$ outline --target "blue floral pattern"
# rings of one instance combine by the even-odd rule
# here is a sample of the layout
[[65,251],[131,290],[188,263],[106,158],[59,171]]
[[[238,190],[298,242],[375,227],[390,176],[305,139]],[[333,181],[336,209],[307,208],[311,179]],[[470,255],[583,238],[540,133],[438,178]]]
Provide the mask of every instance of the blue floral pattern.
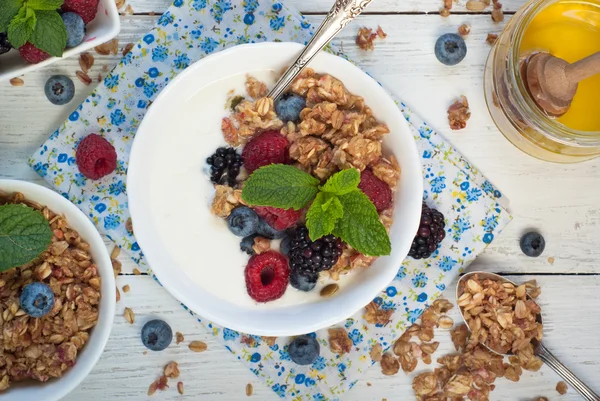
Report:
[[[125,228],[129,215],[127,207],[126,177],[128,158],[134,135],[148,107],[171,79],[194,62],[209,54],[237,44],[273,40],[306,43],[314,30],[309,21],[279,0],[175,0],[174,5],[159,18],[156,27],[142,38],[95,90],[29,160],[31,167],[57,190],[87,213],[100,231],[121,246],[142,268],[147,268],[136,240]],[[473,261],[510,221],[510,216],[501,205],[503,199],[501,193],[443,138],[401,102],[396,101],[409,124],[416,142],[423,166],[425,202],[441,210],[446,218],[447,235],[439,250],[428,260],[404,260],[394,280],[374,300],[383,310],[393,310],[392,323],[385,326],[368,324],[360,312],[338,325],[346,329],[353,344],[352,352],[341,356],[330,352],[327,329],[311,334],[321,343],[321,355],[311,366],[298,366],[291,362],[287,349],[290,338],[278,338],[274,344],[256,336],[247,336],[204,320],[182,305],[195,318],[223,342],[224,346],[280,396],[291,401],[332,401],[341,399],[373,363],[368,353],[376,343],[387,349],[421,314],[468,264]],[[114,144],[118,155],[117,171],[98,181],[88,180],[79,173],[75,161],[75,150],[80,139],[91,133],[98,133]],[[336,54],[336,47],[328,49]]]

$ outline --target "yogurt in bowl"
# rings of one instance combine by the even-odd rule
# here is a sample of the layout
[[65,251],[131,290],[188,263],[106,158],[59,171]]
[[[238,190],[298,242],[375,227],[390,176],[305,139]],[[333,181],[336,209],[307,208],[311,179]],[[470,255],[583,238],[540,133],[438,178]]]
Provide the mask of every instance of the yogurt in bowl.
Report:
[[[256,302],[249,296],[245,274],[249,256],[240,251],[240,238],[232,234],[223,218],[245,202],[234,201],[225,211],[214,208],[219,196],[231,199],[239,198],[245,175],[241,174],[234,185],[215,185],[209,180],[206,159],[218,148],[229,144],[242,147],[258,132],[270,128],[263,124],[257,132],[250,133],[236,120],[237,133],[248,138],[232,138],[224,122],[232,112],[225,107],[236,94],[251,94],[253,88],[245,83],[248,75],[270,87],[284,67],[292,62],[301,47],[288,42],[238,46],[208,57],[190,67],[168,85],[149,110],[137,133],[132,150],[128,173],[129,205],[138,242],[159,280],[175,297],[203,317],[230,328],[252,334],[276,336],[301,334],[329,326],[348,317],[371,301],[394,277],[411,244],[419,223],[422,194],[421,168],[413,137],[398,107],[378,83],[350,63],[338,57],[322,52],[310,63],[319,78],[331,75],[344,84],[350,94],[364,100],[375,120],[386,125],[391,133],[383,136],[381,155],[387,158],[393,156],[398,160],[401,176],[393,196],[393,206],[388,215],[395,222],[389,229],[392,254],[375,259],[369,268],[354,269],[348,274],[334,267],[323,273],[315,289],[306,293],[289,286],[281,298],[267,303]],[[287,125],[276,127],[289,139],[291,162],[302,164],[301,154],[293,149],[295,141]],[[340,288],[333,297],[320,297],[320,288],[335,282]],[[349,152],[349,166],[363,170],[358,153]],[[245,107],[261,107],[249,98],[246,105],[238,104],[237,113]],[[333,170],[319,177],[323,182]],[[272,241],[271,248],[277,250],[277,241]],[[316,171],[304,166],[312,174]]]

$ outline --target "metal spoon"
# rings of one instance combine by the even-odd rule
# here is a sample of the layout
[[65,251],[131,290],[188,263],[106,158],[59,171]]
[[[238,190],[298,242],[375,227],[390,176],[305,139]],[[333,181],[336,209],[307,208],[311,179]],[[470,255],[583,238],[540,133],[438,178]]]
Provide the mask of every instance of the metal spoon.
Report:
[[309,42],[295,61],[282,76],[272,89],[268,96],[275,101],[287,88],[318,52],[350,22],[358,16],[373,0],[336,0],[332,8]]
[[[549,366],[583,397],[586,401],[600,401],[600,397],[597,394],[578,378],[566,367],[544,346],[542,342],[538,342],[535,340],[531,342],[534,346],[534,354]],[[480,279],[490,279],[496,281],[504,282],[513,284],[515,288],[519,286],[511,281],[499,275],[486,272],[479,272],[475,271],[466,274],[461,277],[456,288],[456,299],[457,303],[460,296],[459,291],[473,275],[478,275]],[[502,354],[482,343],[487,348],[498,355],[509,356],[514,353]],[[541,313],[536,316],[537,322],[542,323],[542,318]],[[461,315],[466,325],[466,320],[461,307],[459,307]],[[528,299],[531,299],[528,294]]]

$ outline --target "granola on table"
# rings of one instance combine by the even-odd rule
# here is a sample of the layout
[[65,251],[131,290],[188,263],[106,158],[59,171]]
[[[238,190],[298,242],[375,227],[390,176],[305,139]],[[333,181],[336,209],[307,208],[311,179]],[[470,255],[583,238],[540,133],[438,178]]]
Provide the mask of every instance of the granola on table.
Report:
[[[81,239],[78,233],[70,227],[63,216],[57,215],[47,208],[24,198],[23,194],[17,193],[7,195],[0,192],[0,205],[13,204],[23,204],[39,211],[49,223],[52,234],[52,241],[48,249],[30,263],[0,273],[0,328],[1,332],[0,391],[7,389],[12,383],[29,379],[44,382],[52,378],[59,378],[71,367],[75,365],[77,356],[88,340],[90,331],[98,323],[98,307],[101,295],[100,291],[101,279],[90,253],[90,245]],[[49,313],[39,318],[30,317],[20,306],[20,294],[26,285],[38,282],[45,283],[54,294],[54,303]]]

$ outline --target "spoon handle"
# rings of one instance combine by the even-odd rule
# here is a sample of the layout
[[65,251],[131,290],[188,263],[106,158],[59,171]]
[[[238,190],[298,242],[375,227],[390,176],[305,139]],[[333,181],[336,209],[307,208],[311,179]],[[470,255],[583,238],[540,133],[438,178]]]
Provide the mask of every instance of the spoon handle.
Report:
[[361,13],[366,6],[370,4],[373,0],[336,0],[332,8],[309,42],[298,57],[279,80],[271,91],[268,96],[275,100],[279,97],[319,51],[328,44],[330,40],[338,34],[344,27]]
[[579,379],[555,357],[541,342],[536,349],[536,355],[557,373],[587,401],[600,401],[600,397],[584,383]]
[[589,56],[570,65],[566,69],[566,74],[569,81],[574,83],[579,82],[596,74],[600,73],[600,51]]

